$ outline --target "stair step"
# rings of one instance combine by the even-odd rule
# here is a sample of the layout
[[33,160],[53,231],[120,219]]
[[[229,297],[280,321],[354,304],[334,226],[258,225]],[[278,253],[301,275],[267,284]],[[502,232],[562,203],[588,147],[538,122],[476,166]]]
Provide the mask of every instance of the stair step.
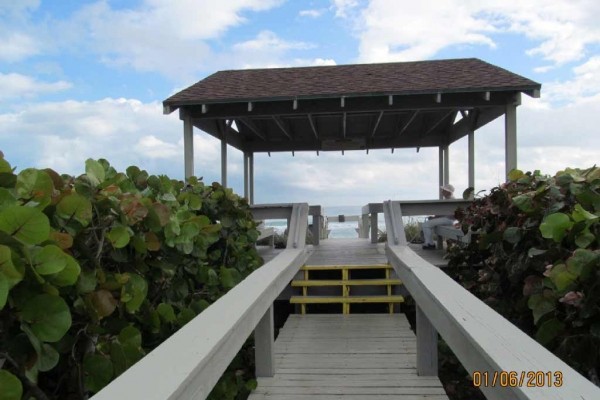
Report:
[[334,296],[292,296],[290,299],[290,303],[295,304],[325,304],[340,303],[344,304],[357,303],[404,303],[404,297],[399,295],[386,296],[385,294],[380,296],[352,296],[348,297]]
[[360,286],[383,285],[398,285],[402,284],[402,281],[398,279],[354,279],[352,280],[294,280],[290,283],[292,287],[300,287],[323,286],[340,286],[344,285],[353,286]]
[[387,264],[376,264],[372,265],[306,265],[300,268],[302,270],[306,270],[310,271],[319,270],[361,270],[384,269],[392,269],[391,265]]

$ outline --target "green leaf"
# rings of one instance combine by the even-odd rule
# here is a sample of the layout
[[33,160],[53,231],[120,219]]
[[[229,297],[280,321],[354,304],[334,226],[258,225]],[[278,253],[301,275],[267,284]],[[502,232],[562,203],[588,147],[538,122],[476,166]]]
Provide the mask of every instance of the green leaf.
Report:
[[227,268],[223,266],[220,269],[220,281],[222,286],[227,289],[234,287],[238,282],[240,278],[238,271],[232,268]]
[[176,318],[175,313],[173,308],[170,304],[164,303],[160,303],[157,307],[156,311],[157,311],[162,320],[168,323],[174,322]]
[[575,273],[568,270],[565,264],[559,264],[554,266],[550,272],[549,277],[556,287],[559,292],[563,292],[570,288],[577,278],[577,276]]
[[95,290],[98,283],[95,270],[89,270],[83,269],[80,274],[80,276],[77,282],[77,288],[79,293],[89,293]]
[[40,204],[39,205],[40,209],[42,209],[49,204],[52,193],[54,189],[54,185],[49,175],[45,171],[29,168],[21,171],[17,176],[17,180],[15,189],[18,196],[24,199],[30,199]]
[[10,173],[12,172],[12,168],[9,162],[7,161],[2,157],[0,157],[0,173]]
[[540,230],[544,238],[551,239],[558,243],[563,239],[567,232],[573,225],[573,223],[569,217],[569,216],[563,213],[556,213],[546,216],[540,226]]
[[514,182],[526,175],[522,172],[523,171],[516,169],[514,169],[509,172],[508,177],[511,182]]
[[522,211],[528,213],[532,213],[535,209],[533,205],[533,202],[531,194],[527,193],[522,195],[517,196],[512,199],[513,204]]
[[0,230],[14,237],[23,243],[33,245],[43,242],[49,238],[50,228],[49,221],[45,214],[34,208],[18,206],[5,208],[0,214]]
[[61,297],[47,294],[41,294],[32,298],[25,303],[22,309],[21,317],[23,321],[29,323],[32,331],[41,341],[50,342],[56,342],[60,340],[69,329],[72,322],[69,307]]
[[81,272],[81,269],[78,262],[72,257],[66,254],[65,255],[66,265],[64,269],[58,273],[54,275],[49,277],[50,282],[55,285],[62,287],[74,285],[76,283]]
[[0,274],[0,309],[1,311],[4,307],[7,301],[9,290],[9,286],[8,279],[2,274]]
[[110,359],[100,355],[87,353],[83,362],[84,380],[85,389],[94,393],[98,392],[112,380],[113,376],[113,364]]
[[564,331],[565,326],[564,323],[555,318],[553,318],[540,325],[539,329],[536,333],[536,340],[543,345],[547,345],[555,338]]
[[533,311],[534,320],[534,324],[537,324],[540,318],[550,312],[554,311],[556,307],[556,303],[555,299],[546,297],[540,294],[535,294],[529,297],[528,303],[528,307]]
[[521,231],[521,229],[517,227],[509,227],[504,231],[503,235],[503,239],[508,242],[512,244],[515,244],[519,242],[522,236]]
[[41,343],[41,351],[39,355],[38,353],[37,367],[40,372],[44,372],[52,370],[58,363],[60,358],[59,354],[53,346],[47,343]]
[[0,400],[21,400],[23,393],[23,389],[21,381],[14,375],[7,370],[1,369],[0,372]]
[[538,249],[533,247],[528,250],[528,257],[532,258],[537,256],[545,254],[548,251],[543,249]]
[[127,326],[119,332],[118,338],[119,342],[123,345],[131,346],[135,348],[141,348],[142,344],[142,337],[141,333],[138,329],[133,326]]
[[37,273],[41,275],[46,275],[55,274],[63,270],[67,264],[66,254],[56,245],[46,245],[41,250],[34,254],[33,259],[33,265]]
[[583,249],[577,249],[569,259],[567,259],[566,263],[568,270],[576,276],[580,276],[584,279],[587,279],[593,271],[594,265],[598,263],[600,259],[600,255],[597,253],[589,250]]
[[596,240],[596,236],[590,232],[591,231],[587,228],[586,228],[576,236],[575,240],[575,244],[580,248],[584,249],[590,246]]
[[126,308],[128,312],[133,313],[138,310],[145,299],[147,294],[148,289],[148,285],[144,278],[136,274],[129,274],[129,279],[125,285],[123,285],[121,293],[121,301],[126,304]]
[[144,354],[140,348],[129,345],[125,345],[118,342],[112,342],[110,349],[110,355],[114,366],[114,370],[115,376],[119,376],[121,374],[142,358]]
[[599,219],[600,217],[585,210],[580,204],[576,204],[573,211],[572,215],[573,219],[575,222],[586,221],[594,221]]
[[123,248],[128,244],[130,240],[130,236],[129,232],[127,228],[123,226],[118,226],[111,229],[107,236],[109,240],[115,248]]
[[3,275],[5,277],[8,284],[8,288],[10,289],[20,282],[21,282],[24,276],[24,269],[21,269],[14,265],[12,258],[12,255],[10,247],[4,245],[0,245],[0,275]]
[[58,215],[62,218],[67,220],[74,219],[80,223],[84,227],[88,225],[92,219],[92,203],[85,197],[74,192],[69,195],[61,199],[56,208]]
[[184,308],[177,316],[177,320],[180,326],[183,326],[195,318],[196,314],[195,313],[192,309],[188,308]]
[[88,159],[85,163],[86,167],[86,173],[92,185],[97,186],[105,180],[105,172],[103,166],[97,161],[92,159]]
[[17,200],[13,195],[9,189],[3,188],[0,187],[0,211],[4,210],[6,208],[13,206],[18,205],[18,201]]

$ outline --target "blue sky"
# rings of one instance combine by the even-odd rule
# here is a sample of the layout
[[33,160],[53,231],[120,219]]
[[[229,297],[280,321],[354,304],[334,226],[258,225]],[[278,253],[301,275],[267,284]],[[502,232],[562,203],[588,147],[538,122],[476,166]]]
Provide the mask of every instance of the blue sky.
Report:
[[[82,173],[85,158],[106,158],[120,170],[134,163],[152,173],[183,177],[182,126],[176,115],[162,116],[161,100],[220,69],[318,65],[477,57],[542,83],[542,97],[534,100],[525,96],[518,110],[519,166],[525,170],[539,169],[550,174],[569,166],[586,168],[598,162],[600,146],[597,133],[600,116],[600,4],[596,1],[552,1],[532,0],[518,4],[499,0],[475,1],[333,0],[329,1],[237,0],[220,1],[192,0],[81,1],[77,0],[0,0],[0,149],[16,168],[51,167],[62,173]],[[436,198],[437,194],[437,149],[388,152],[307,154],[256,155],[256,202],[306,201],[326,205],[359,205],[391,198],[400,199]],[[489,189],[504,179],[503,122],[502,118],[476,132],[476,188]],[[196,130],[196,173],[209,181],[220,179],[219,142]],[[467,186],[466,141],[451,145],[451,180],[460,191]],[[229,158],[230,182],[235,191],[242,192],[242,155],[231,148]]]

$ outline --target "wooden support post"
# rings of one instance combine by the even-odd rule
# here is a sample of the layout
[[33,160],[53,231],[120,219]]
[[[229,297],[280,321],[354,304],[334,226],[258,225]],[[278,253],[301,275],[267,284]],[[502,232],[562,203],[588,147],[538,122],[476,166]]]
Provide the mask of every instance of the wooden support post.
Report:
[[443,176],[444,185],[449,183],[450,179],[449,166],[449,145],[444,146],[444,178]]
[[419,376],[438,376],[438,350],[437,346],[438,342],[438,334],[435,328],[431,323],[418,305],[416,306],[416,323],[417,345],[417,371]]
[[474,184],[475,180],[475,152],[474,135],[474,131],[471,130],[468,134],[468,187],[475,188]]
[[369,236],[369,229],[370,227],[369,218],[368,214],[363,214],[361,217],[362,219],[361,236],[359,237],[364,238],[368,238]]
[[273,377],[275,373],[274,330],[274,322],[273,305],[271,305],[256,327],[254,332],[255,344],[255,371],[256,377]]
[[243,156],[244,162],[244,196],[249,202],[249,173],[248,169],[249,165],[249,157],[247,152],[244,152]]
[[223,138],[221,141],[221,183],[223,187],[227,187],[227,145],[226,141]]
[[192,176],[194,176],[194,160],[193,127],[191,117],[185,113],[183,117],[184,127],[184,163],[185,181]]
[[506,104],[505,121],[505,162],[506,176],[508,179],[508,175],[511,170],[517,168],[517,138],[516,115],[516,104]]
[[378,241],[378,220],[377,222],[378,217],[378,213],[371,213],[371,243],[377,243]]
[[[443,147],[439,146],[439,181],[438,186],[441,186],[440,187],[444,185],[444,154]],[[438,189],[439,197],[440,201],[443,198],[440,190]]]
[[250,152],[252,153],[249,153],[249,158],[248,162],[249,166],[249,204],[254,204],[254,153]]
[[320,232],[321,226],[320,228],[321,220],[321,216],[320,214],[318,215],[313,215],[312,218],[312,244],[315,245],[319,245],[320,241]]

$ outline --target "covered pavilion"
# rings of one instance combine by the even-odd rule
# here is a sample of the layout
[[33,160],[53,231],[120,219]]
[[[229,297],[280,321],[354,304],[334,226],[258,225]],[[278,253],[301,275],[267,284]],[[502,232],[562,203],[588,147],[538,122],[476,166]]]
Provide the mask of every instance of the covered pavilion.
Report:
[[468,135],[468,185],[474,188],[474,131],[504,115],[505,121],[505,174],[517,167],[517,142],[516,109],[521,103],[521,92],[535,98],[540,96],[541,84],[476,58],[412,62],[219,71],[163,101],[164,114],[169,114],[178,109],[184,126],[185,178],[194,175],[193,127],[197,128],[221,140],[221,183],[227,187],[227,145],[233,146],[244,153],[244,196],[254,204],[254,152],[340,151],[406,148],[439,147],[439,186],[449,182],[449,145]]

